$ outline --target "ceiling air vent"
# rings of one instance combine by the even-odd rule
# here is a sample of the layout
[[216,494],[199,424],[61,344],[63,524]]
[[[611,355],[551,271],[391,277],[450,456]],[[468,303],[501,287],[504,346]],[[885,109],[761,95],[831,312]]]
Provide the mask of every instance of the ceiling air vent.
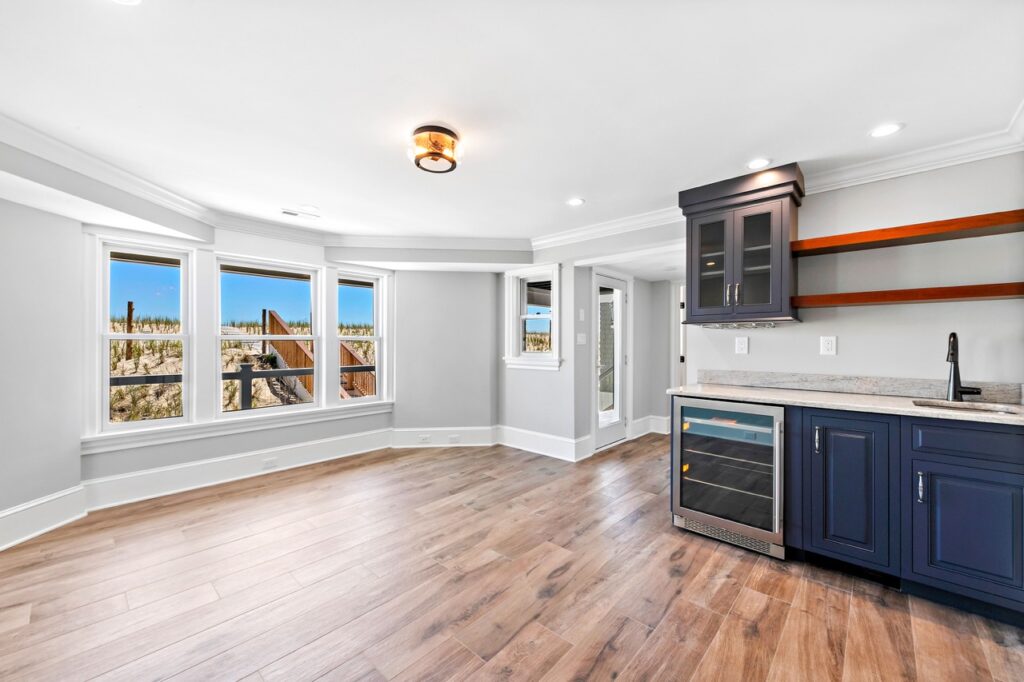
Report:
[[303,205],[296,207],[284,207],[281,209],[281,213],[286,216],[293,217],[300,217],[317,219],[320,218],[320,211],[318,207],[310,205]]

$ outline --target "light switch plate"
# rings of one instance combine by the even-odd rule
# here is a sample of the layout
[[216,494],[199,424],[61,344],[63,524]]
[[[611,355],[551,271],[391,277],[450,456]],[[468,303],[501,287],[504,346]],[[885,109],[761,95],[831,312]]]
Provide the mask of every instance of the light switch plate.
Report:
[[580,322],[584,322],[585,320],[585,309],[581,307],[579,310],[578,317]]
[[833,356],[837,354],[837,337],[833,336],[820,336],[820,349],[819,351],[820,355],[831,355]]
[[577,333],[576,338],[576,344],[581,346],[586,345],[587,341],[586,333]]
[[749,354],[749,337],[741,336],[737,336],[735,339],[735,354]]

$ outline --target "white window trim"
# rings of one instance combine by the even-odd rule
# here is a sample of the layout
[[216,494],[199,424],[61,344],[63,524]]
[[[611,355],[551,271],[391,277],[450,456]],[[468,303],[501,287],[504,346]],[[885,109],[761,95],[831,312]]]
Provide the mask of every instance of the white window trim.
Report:
[[[506,271],[505,276],[505,350],[504,359],[506,367],[510,369],[526,369],[556,371],[561,367],[560,324],[561,307],[560,302],[560,265],[556,263]],[[551,299],[551,337],[552,351],[548,353],[522,353],[522,300],[524,289],[523,282],[537,279],[548,279],[552,282]]]
[[[150,245],[137,242],[100,238],[98,243],[99,273],[96,311],[94,332],[90,336],[98,341],[96,384],[99,391],[93,391],[90,433],[107,433],[136,432],[149,429],[174,427],[192,423],[195,418],[194,382],[195,358],[193,339],[194,331],[192,308],[192,267],[194,251],[185,249]],[[128,339],[162,340],[176,340],[182,342],[182,416],[129,422],[110,422],[110,342]],[[138,334],[114,333],[110,331],[110,256],[111,252],[126,252],[141,255],[176,258],[180,260],[180,282],[179,286],[180,308],[180,334]]]
[[[334,338],[334,351],[331,358],[339,358],[337,362],[331,361],[335,365],[338,381],[337,385],[329,384],[328,404],[353,405],[382,402],[390,399],[390,363],[389,324],[392,308],[389,303],[390,284],[391,276],[385,271],[376,271],[365,268],[357,268],[347,265],[337,267],[332,273],[336,296],[339,279],[348,279],[367,282],[374,284],[374,336],[342,336],[338,333],[337,300],[333,306],[334,319],[330,328]],[[345,399],[340,398],[340,342],[344,340],[373,340],[376,344],[375,370],[377,395]]]
[[[323,268],[312,265],[233,255],[218,255],[215,260],[214,285],[215,317],[215,338],[214,349],[215,365],[213,393],[216,398],[216,419],[225,421],[246,418],[305,412],[322,408],[324,404],[323,397],[324,373],[322,353],[326,349],[320,302],[323,298],[321,291]],[[273,340],[314,341],[314,388],[311,402],[297,405],[286,405],[245,410],[224,411],[223,407],[222,368],[222,343],[226,340],[238,341]],[[221,268],[225,265],[266,269],[309,276],[311,296],[311,333],[307,335],[226,335],[221,333],[222,318],[221,309]]]

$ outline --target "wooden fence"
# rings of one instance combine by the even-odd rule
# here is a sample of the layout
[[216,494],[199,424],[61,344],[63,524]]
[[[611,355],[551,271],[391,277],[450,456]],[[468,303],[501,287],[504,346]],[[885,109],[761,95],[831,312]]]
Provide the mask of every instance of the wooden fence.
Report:
[[376,395],[376,388],[375,371],[365,371],[364,368],[369,364],[357,349],[348,342],[342,341],[340,345],[341,384],[342,397],[355,397]]
[[[306,344],[311,344],[311,341],[288,341],[276,340],[269,342],[280,356],[288,368],[303,369],[314,367],[314,357],[312,351]],[[275,311],[267,310],[267,333],[273,335],[291,335],[292,331],[289,327]],[[314,378],[311,374],[297,377],[306,390],[312,395]]]

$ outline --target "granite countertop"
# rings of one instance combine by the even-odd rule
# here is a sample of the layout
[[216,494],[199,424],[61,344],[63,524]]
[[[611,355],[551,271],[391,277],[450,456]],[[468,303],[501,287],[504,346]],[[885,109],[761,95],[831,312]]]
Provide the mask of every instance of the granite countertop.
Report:
[[701,383],[681,386],[669,389],[667,394],[691,397],[756,403],[790,405],[795,406],[926,417],[1018,426],[1024,426],[1024,414],[1012,414],[916,406],[913,402],[915,398],[893,396],[762,387]]

